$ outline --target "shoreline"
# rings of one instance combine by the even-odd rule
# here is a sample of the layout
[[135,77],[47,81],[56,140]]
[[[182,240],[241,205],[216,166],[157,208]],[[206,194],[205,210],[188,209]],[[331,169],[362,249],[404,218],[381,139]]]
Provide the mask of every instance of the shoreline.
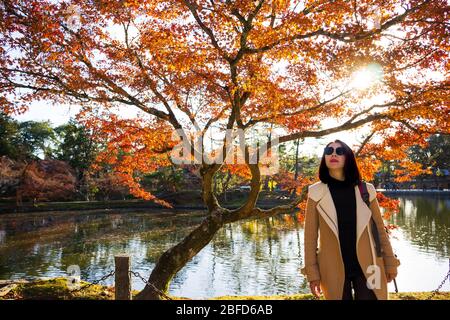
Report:
[[[175,205],[171,208],[169,208],[156,204],[150,201],[138,200],[119,200],[115,201],[84,201],[62,202],[43,202],[35,205],[29,204],[24,205],[18,209],[15,205],[0,203],[0,216],[7,214],[34,213],[40,213],[62,211],[72,211],[111,210],[132,211],[166,211],[207,210],[207,207],[201,204],[195,203],[179,204]],[[263,209],[269,209],[274,206],[288,204],[290,201],[282,200],[262,200],[257,202],[257,206]],[[245,199],[243,199],[242,203],[234,201],[222,206],[231,210],[239,208]]]
[[[68,279],[59,277],[57,278],[44,279],[30,281],[22,280],[0,280],[0,301],[3,300],[114,300],[114,287],[101,285],[97,284],[91,285],[84,290],[72,293],[67,286]],[[300,294],[255,296],[220,296],[201,299],[194,299],[185,297],[169,296],[174,300],[314,300],[313,295],[308,293],[298,293]],[[433,293],[431,292],[409,292],[389,293],[389,300],[425,300]],[[450,300],[450,291],[443,291],[437,293],[432,300]],[[90,284],[89,282],[81,281],[81,286],[85,286]],[[135,296],[139,291],[133,290],[131,295]]]
[[[153,202],[139,199],[121,200],[97,201],[78,201],[56,202],[41,202],[34,204],[30,202],[24,202],[21,207],[17,207],[14,202],[0,202],[0,215],[7,214],[30,213],[42,212],[63,211],[102,210],[122,210],[126,211],[137,210],[147,210],[151,211],[156,210],[171,210],[175,211],[198,210],[207,210],[196,192],[183,192],[181,193],[187,200],[181,201],[176,199],[177,194],[171,195],[170,198],[175,200],[172,208],[168,208]],[[394,190],[390,189],[377,189],[377,191],[389,196],[403,195],[432,196],[439,196],[450,197],[450,189],[441,190],[403,189]],[[289,204],[290,200],[286,197],[282,198],[283,194],[271,193],[261,195],[256,204],[259,207],[263,209],[269,209],[275,206]],[[227,201],[219,201],[224,203],[222,207],[233,210],[244,204],[246,199],[246,194],[242,194],[240,197]]]

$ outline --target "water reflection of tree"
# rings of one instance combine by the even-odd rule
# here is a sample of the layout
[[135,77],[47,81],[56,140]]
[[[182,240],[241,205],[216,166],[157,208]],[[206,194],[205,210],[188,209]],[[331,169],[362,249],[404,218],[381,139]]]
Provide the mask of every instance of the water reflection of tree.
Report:
[[[217,234],[214,241],[214,257],[228,257],[228,261],[223,261],[229,271],[230,280],[228,283],[230,294],[256,294],[256,290],[261,290],[260,294],[295,293],[303,290],[302,278],[297,271],[300,265],[302,248],[299,224],[294,216],[281,217],[260,220],[252,220],[229,225]],[[230,238],[234,233],[238,238]]]
[[[7,233],[6,238],[0,246],[0,278],[34,277],[64,275],[68,266],[75,264],[80,266],[82,279],[91,280],[97,279],[114,267],[114,255],[118,253],[129,253],[132,257],[132,263],[137,266],[146,264],[149,260],[154,263],[157,257],[169,247],[178,242],[193,228],[201,222],[201,214],[180,215],[168,214],[84,214],[66,214],[62,217],[45,214],[15,217],[2,220],[1,228]],[[144,259],[140,259],[142,252],[147,252]]]
[[407,239],[425,251],[430,252],[435,252],[444,258],[450,256],[450,198],[440,198],[428,196],[427,197],[421,196],[417,197],[411,196],[400,198],[400,212],[392,217],[391,222],[401,227]]
[[[7,234],[4,242],[0,247],[0,278],[53,276],[64,275],[69,265],[80,265],[82,279],[90,281],[98,279],[114,267],[114,255],[125,252],[131,255],[132,269],[139,272],[145,277],[150,273],[160,255],[166,250],[183,239],[201,220],[201,213],[190,213],[177,215],[169,214],[125,213],[67,215],[63,218],[58,216],[51,219],[47,216],[20,217],[16,224],[20,226],[15,232]],[[264,220],[250,221],[228,225],[219,232],[207,248],[208,268],[195,275],[205,286],[204,291],[198,294],[212,295],[223,288],[230,294],[267,294],[304,292],[303,277],[297,272],[301,259],[300,230],[295,216],[284,216]],[[183,287],[187,278],[202,259],[202,255],[198,255],[177,274],[171,285],[171,292]],[[220,264],[222,272],[218,275],[216,267]],[[135,290],[139,281],[133,278]],[[112,278],[105,283],[112,284]],[[222,288],[217,287],[218,283],[223,284]],[[14,223],[11,218],[8,223]]]
[[[158,257],[166,250],[183,239],[201,220],[203,213],[189,212],[180,214],[118,213],[46,215],[40,214],[2,217],[0,228],[3,232],[3,241],[0,245],[0,278],[30,277],[63,275],[69,265],[76,264],[80,266],[83,280],[93,280],[99,278],[114,267],[114,254],[125,252],[131,255],[132,269],[138,271],[145,277],[150,273]],[[209,295],[223,289],[230,294],[266,294],[307,292],[307,283],[298,271],[302,261],[302,230],[295,216],[287,215],[261,220],[240,222],[228,225],[219,231],[211,243],[206,248],[206,257],[211,259],[207,270],[201,270],[194,276],[206,286],[200,294]],[[416,197],[402,197],[400,214],[392,216],[392,222],[403,229],[407,239],[422,249],[443,256],[449,256],[450,240],[450,198]],[[184,285],[188,276],[203,257],[199,254],[179,272],[171,285],[171,292]],[[221,283],[225,288],[218,288]]]

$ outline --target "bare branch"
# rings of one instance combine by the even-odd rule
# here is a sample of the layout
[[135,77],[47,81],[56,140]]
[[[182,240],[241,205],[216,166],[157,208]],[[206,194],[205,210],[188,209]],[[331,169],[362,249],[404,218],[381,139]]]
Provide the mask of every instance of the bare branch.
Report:
[[212,30],[207,26],[204,23],[199,16],[197,10],[197,5],[194,3],[188,0],[183,0],[183,1],[189,9],[200,27],[208,36],[209,37],[212,44],[220,53],[224,59],[228,61],[230,60],[228,56],[224,51],[219,45]]
[[423,56],[419,59],[405,66],[393,69],[393,71],[402,71],[410,68],[420,63],[425,60],[435,52],[440,50],[439,48],[435,48],[437,49],[432,50]]
[[308,188],[308,186],[304,186],[299,196],[293,201],[290,204],[277,206],[273,208],[265,210],[257,207],[250,211],[250,213],[245,213],[241,210],[237,209],[224,216],[224,223],[231,223],[239,220],[245,218],[253,218],[262,219],[275,216],[281,214],[287,214],[292,213],[299,210],[296,206],[306,199]]
[[[316,131],[305,131],[294,133],[287,135],[278,138],[278,143],[282,143],[298,139],[298,138],[315,137],[320,137],[328,135],[334,133],[354,129],[361,126],[365,124],[376,120],[388,118],[388,115],[384,113],[380,113],[374,114],[369,115],[365,118],[354,122],[348,121],[341,125],[332,128]],[[275,146],[277,141],[273,140],[271,145]]]
[[366,144],[368,143],[375,133],[373,130],[364,140],[361,144],[357,151],[355,153],[355,157],[357,158],[363,149]]
[[340,94],[322,102],[310,108],[304,109],[299,110],[291,113],[286,113],[286,112],[269,116],[260,118],[252,119],[250,119],[247,123],[243,125],[243,128],[248,128],[258,123],[270,120],[279,116],[293,116],[303,112],[309,112],[316,111],[316,110],[337,99],[350,92],[351,90],[350,88],[349,90],[341,92]]
[[299,34],[288,37],[282,38],[272,43],[262,47],[253,49],[247,48],[245,49],[245,53],[251,54],[264,52],[272,49],[282,43],[298,40],[310,38],[321,35],[336,40],[343,42],[350,43],[355,42],[366,39],[378,34],[394,25],[399,23],[403,21],[411,14],[430,2],[430,0],[425,0],[424,2],[414,7],[406,9],[405,12],[387,21],[383,24],[377,29],[355,33],[334,33],[325,31],[322,27],[315,31],[304,34]]

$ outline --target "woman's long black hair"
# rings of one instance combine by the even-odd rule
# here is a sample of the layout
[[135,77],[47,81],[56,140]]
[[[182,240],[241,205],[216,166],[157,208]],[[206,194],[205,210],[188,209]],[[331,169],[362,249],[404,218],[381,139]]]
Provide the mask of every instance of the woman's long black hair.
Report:
[[343,170],[344,170],[345,181],[350,184],[354,186],[358,184],[361,180],[361,176],[357,165],[354,153],[348,145],[340,140],[337,139],[327,144],[324,149],[319,169],[319,179],[324,183],[328,183],[330,180],[329,170],[326,165],[325,158],[325,148],[329,146],[332,142],[339,143],[344,148],[345,162]]

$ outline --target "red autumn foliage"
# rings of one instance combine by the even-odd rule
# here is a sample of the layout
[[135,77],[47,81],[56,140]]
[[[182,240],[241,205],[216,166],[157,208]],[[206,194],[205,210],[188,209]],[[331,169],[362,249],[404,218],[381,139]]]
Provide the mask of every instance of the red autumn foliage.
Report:
[[76,192],[76,176],[74,170],[65,162],[57,160],[43,160],[39,161],[34,161],[24,166],[21,178],[21,183],[17,190],[17,200],[20,204],[21,201],[61,201],[73,199]]

